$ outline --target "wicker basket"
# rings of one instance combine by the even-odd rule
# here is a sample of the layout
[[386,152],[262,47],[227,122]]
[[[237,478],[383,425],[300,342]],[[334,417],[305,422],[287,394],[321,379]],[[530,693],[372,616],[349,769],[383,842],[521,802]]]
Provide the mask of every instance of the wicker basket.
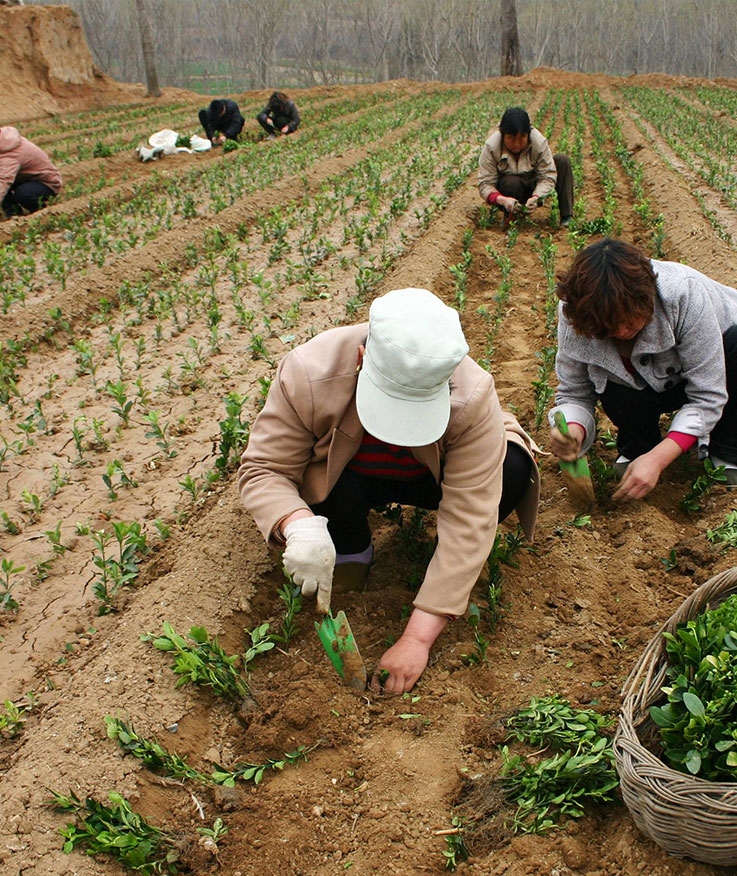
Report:
[[639,829],[670,854],[722,866],[737,866],[737,783],[708,781],[679,772],[669,767],[653,752],[659,749],[659,730],[649,716],[649,707],[665,700],[660,688],[666,683],[667,659],[662,632],[674,630],[677,625],[718,604],[737,591],[737,567],[714,576],[695,591],[662,627],[648,645],[623,687],[623,704],[614,743],[615,758],[625,804]]

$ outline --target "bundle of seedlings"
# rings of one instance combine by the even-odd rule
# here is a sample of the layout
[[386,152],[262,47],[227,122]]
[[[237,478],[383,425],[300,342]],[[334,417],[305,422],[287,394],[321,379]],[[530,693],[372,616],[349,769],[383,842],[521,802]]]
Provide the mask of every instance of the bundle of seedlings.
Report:
[[667,679],[669,683],[661,688],[667,699],[665,705],[650,707],[650,717],[660,729],[664,758],[674,769],[714,781],[737,781],[737,594],[733,594],[720,605],[704,612],[678,626],[674,634],[667,631],[663,633],[668,660]]
[[82,847],[87,855],[94,856],[103,853],[116,858],[127,867],[143,874],[178,873],[177,862],[180,856],[174,837],[149,823],[144,817],[134,811],[120,794],[113,792],[109,794],[110,806],[88,796],[83,802],[72,791],[68,796],[52,791],[53,799],[48,803],[55,808],[74,815],[76,820],[59,830],[65,841],[62,851],[69,853],[78,846]]
[[622,797],[639,829],[670,854],[726,867],[737,866],[737,566],[713,576],[689,596],[649,642],[623,687],[623,701],[614,747]]
[[474,854],[485,854],[516,833],[543,833],[560,826],[565,818],[581,818],[592,805],[614,802],[618,784],[610,735],[613,719],[589,709],[577,709],[558,695],[531,699],[530,705],[504,720],[504,742],[522,742],[534,748],[532,753],[512,753],[508,744],[501,745],[502,767],[499,776],[488,776],[474,781],[466,780],[461,791],[461,802],[455,807],[456,827],[462,829],[465,843]]

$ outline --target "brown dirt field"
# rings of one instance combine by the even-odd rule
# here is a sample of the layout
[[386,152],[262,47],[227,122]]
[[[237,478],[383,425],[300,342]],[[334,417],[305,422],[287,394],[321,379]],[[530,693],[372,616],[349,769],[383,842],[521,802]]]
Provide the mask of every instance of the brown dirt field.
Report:
[[[26,567],[14,592],[20,610],[3,615],[1,698],[17,699],[32,689],[39,698],[17,738],[0,740],[0,866],[9,874],[123,873],[114,861],[61,853],[64,816],[43,805],[51,790],[105,798],[114,789],[154,823],[182,837],[182,858],[194,872],[252,876],[443,872],[443,836],[466,782],[497,775],[500,766],[498,721],[536,696],[557,692],[577,704],[616,714],[622,683],[655,630],[696,586],[734,563],[734,556],[711,548],[703,535],[734,508],[734,492],[713,490],[700,514],[687,516],[678,504],[698,469],[689,461],[674,465],[646,501],[622,508],[601,501],[587,526],[573,527],[574,512],[553,458],[541,454],[543,492],[536,540],[503,573],[503,613],[482,666],[464,664],[473,635],[462,618],[445,630],[412,697],[356,696],[341,686],[312,629],[313,607],[305,605],[296,641],[255,661],[249,680],[256,707],[242,714],[199,688],[176,687],[170,658],[140,639],[168,622],[180,633],[202,624],[233,654],[245,651],[244,631],[280,617],[281,568],[239,502],[234,475],[207,488],[205,475],[214,468],[225,393],[246,393],[245,417],[255,417],[261,385],[287,347],[333,325],[365,319],[370,298],[394,288],[420,284],[452,303],[456,292],[449,267],[460,262],[464,231],[473,231],[463,324],[474,358],[488,357],[502,403],[533,431],[538,351],[551,344],[544,325],[545,279],[538,251],[541,239],[552,237],[558,269],[571,261],[575,237],[549,223],[546,207],[522,224],[515,242],[498,226],[481,228],[473,163],[490,124],[485,117],[474,128],[447,129],[433,146],[438,169],[464,167],[464,181],[445,200],[442,175],[413,190],[411,208],[397,215],[385,238],[360,239],[354,222],[371,214],[366,202],[349,193],[343,211],[316,211],[355,176],[362,191],[374,162],[389,154],[382,179],[422,154],[420,125],[408,121],[337,147],[300,174],[287,174],[215,215],[207,211],[98,267],[73,271],[64,290],[50,282],[3,315],[2,340],[27,344],[14,395],[0,409],[0,434],[16,441],[38,400],[45,419],[23,448],[0,463],[0,506],[19,529],[1,533],[3,555]],[[673,859],[638,832],[623,806],[609,806],[546,836],[511,836],[503,829],[478,836],[458,874],[589,876],[717,876],[717,867]],[[715,234],[688,191],[692,183],[647,146],[626,113],[616,110],[628,146],[642,165],[647,194],[666,221],[666,253],[734,286],[737,252]],[[401,632],[416,570],[396,525],[377,513],[373,519],[377,557],[366,592],[335,595],[334,610],[345,608],[369,668]],[[148,770],[105,736],[104,715],[122,716],[199,767],[278,758],[304,744],[308,760],[231,789],[173,781]],[[617,81],[540,69],[520,78],[462,86],[391,83],[396,95],[447,100],[424,123],[441,126],[473,101],[510,101],[511,91],[535,113],[553,88],[576,95],[595,88],[609,105],[618,105]],[[113,613],[98,617],[92,542],[75,525],[140,520],[151,546],[134,586],[122,590]],[[132,399],[138,377],[170,432],[174,457],[148,439],[139,401],[126,429],[112,413],[105,382],[124,379]],[[250,282],[241,287],[242,304],[256,315],[253,329],[245,329],[233,302],[227,248],[206,259],[201,241],[217,225],[240,263],[274,284],[271,297]],[[632,187],[608,139],[622,237],[648,247],[651,234],[631,207]],[[592,150],[592,126],[587,109],[582,110],[584,219],[600,217],[606,196]],[[124,281],[151,284],[144,301],[156,301],[155,290],[187,288],[176,324],[119,297]],[[493,309],[501,275],[490,250],[511,257],[512,292],[489,354],[488,324],[477,308]],[[209,352],[206,313],[190,296],[208,287],[207,264],[219,267],[212,291],[223,312],[219,348]],[[314,257],[319,294],[305,296],[305,281],[289,274],[287,258],[297,264],[311,222],[322,242]],[[196,829],[220,815],[229,827],[215,858],[198,845]],[[365,301],[355,305],[357,265],[387,266]],[[101,477],[116,459],[138,486],[118,486],[113,500]],[[262,221],[273,206],[294,219],[280,238],[268,237]],[[94,383],[80,368],[73,341],[89,342],[99,364]],[[53,555],[46,535],[59,521],[64,554]],[[70,430],[83,417],[86,433],[80,460]],[[364,87],[322,95],[340,102],[371,92]],[[112,187],[126,166],[122,155],[108,159]],[[207,166],[228,171],[230,156],[207,156]],[[268,355],[257,357],[249,343],[260,330]],[[660,561],[674,548],[679,562],[669,573]],[[199,485],[196,498],[180,487],[188,475]],[[172,529],[166,541],[157,536],[156,518]],[[379,120],[370,107],[345,116]],[[563,125],[559,115],[550,139],[555,148]],[[14,229],[23,241],[29,222],[20,219]],[[23,491],[43,501],[34,513]],[[122,338],[118,364],[109,343]],[[652,80],[649,87],[674,87],[674,81]],[[38,562],[49,562],[45,578],[34,571]],[[545,426],[534,437],[546,449]],[[68,328],[48,312],[58,307]],[[273,252],[281,239],[288,254]],[[282,319],[297,304],[294,321]]]

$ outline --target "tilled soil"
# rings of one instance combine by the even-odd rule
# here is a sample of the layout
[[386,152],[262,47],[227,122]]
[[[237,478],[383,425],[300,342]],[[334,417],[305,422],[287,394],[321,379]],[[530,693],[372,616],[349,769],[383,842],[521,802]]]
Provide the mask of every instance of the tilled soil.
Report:
[[[16,700],[32,689],[39,700],[17,738],[0,741],[0,862],[10,874],[122,873],[113,861],[61,852],[64,817],[46,806],[50,790],[104,799],[117,790],[140,812],[181,839],[181,858],[196,873],[258,874],[439,873],[444,869],[445,830],[469,785],[499,773],[500,720],[535,697],[556,692],[578,705],[616,714],[622,684],[655,630],[696,586],[734,563],[734,556],[711,548],[704,534],[734,508],[734,493],[715,488],[701,513],[687,515],[678,504],[699,469],[692,460],[674,464],[646,501],[619,508],[601,496],[588,525],[580,526],[553,457],[546,455],[547,427],[535,428],[539,352],[554,344],[545,327],[546,282],[540,257],[541,242],[551,237],[559,271],[572,260],[576,239],[550,221],[546,207],[521,224],[515,241],[500,225],[484,227],[473,170],[426,223],[421,211],[444,193],[441,180],[427,187],[392,229],[385,244],[396,248],[388,268],[363,302],[349,308],[357,265],[379,264],[382,242],[342,241],[342,228],[368,208],[357,198],[348,213],[326,220],[321,234],[338,249],[322,254],[323,295],[305,300],[258,231],[260,218],[273,206],[311,201],[374,154],[415,131],[409,122],[376,141],[355,144],[316,163],[302,181],[285,176],[263,193],[246,196],[214,218],[207,215],[120,255],[109,264],[71,274],[64,290],[44,291],[3,315],[2,342],[30,340],[0,427],[8,442],[39,399],[47,423],[28,436],[35,441],[0,464],[1,507],[20,531],[3,533],[3,555],[26,567],[14,592],[20,610],[4,616],[2,697]],[[430,664],[411,696],[397,699],[342,688],[313,631],[313,607],[305,604],[292,645],[257,658],[249,679],[253,702],[241,712],[202,689],[176,686],[170,658],[140,638],[169,623],[181,634],[200,624],[217,636],[228,654],[244,652],[247,631],[282,614],[280,557],[270,554],[239,501],[233,475],[207,486],[217,453],[225,393],[248,394],[243,413],[252,420],[273,365],[248,348],[252,337],[235,316],[223,267],[214,289],[223,311],[221,349],[207,353],[208,326],[201,314],[156,342],[153,315],[137,325],[132,305],[121,313],[118,292],[123,281],[196,284],[203,262],[191,263],[192,248],[216,221],[247,265],[273,279],[278,292],[263,306],[254,288],[242,291],[262,328],[269,358],[331,325],[365,319],[370,298],[394,288],[425,285],[450,303],[458,299],[451,267],[459,263],[470,231],[471,260],[461,318],[474,358],[488,359],[501,400],[540,443],[543,492],[536,539],[516,554],[517,567],[503,567],[503,612],[482,665],[467,665],[474,638],[463,618],[448,626],[433,651]],[[545,836],[511,836],[504,825],[470,840],[471,859],[457,873],[706,876],[718,868],[671,858],[636,830],[624,806],[608,806]],[[580,94],[594,88],[614,110],[629,148],[641,164],[653,212],[665,216],[665,254],[735,286],[737,252],[717,234],[689,192],[695,181],[643,140],[615,80],[543,71],[514,82],[499,80],[458,88],[458,107],[498,91],[513,94],[535,114],[552,88]],[[418,569],[404,536],[411,514],[405,510],[403,528],[377,512],[373,518],[377,558],[364,593],[335,594],[334,609],[345,609],[370,670],[403,627]],[[104,716],[118,715],[207,773],[215,764],[262,763],[306,746],[307,760],[265,773],[262,784],[219,788],[161,778],[106,738]],[[93,544],[76,523],[98,530],[132,519],[143,523],[150,546],[134,586],[121,591],[112,613],[98,617]],[[127,429],[113,415],[103,387],[121,375],[131,392],[141,376],[171,433],[173,456],[148,439],[138,403]],[[650,247],[650,231],[632,208],[632,185],[612,153],[621,237]],[[602,215],[605,194],[591,148],[591,121],[584,110],[583,185],[586,221]],[[73,340],[87,339],[97,351],[117,332],[123,336],[122,365],[108,351],[95,378],[78,374]],[[510,257],[512,290],[492,344],[482,308],[493,312],[501,276],[494,253]],[[199,844],[196,829],[220,816],[228,827],[215,856]],[[138,486],[118,485],[113,500],[101,475],[117,459]],[[494,119],[484,119],[459,149],[476,154]],[[64,552],[53,555],[46,534],[59,522]],[[203,366],[183,373],[184,356],[196,356],[190,338],[198,343]],[[80,455],[70,428],[82,416],[87,433]],[[285,328],[280,317],[295,300],[301,302],[295,323]],[[299,221],[285,237],[296,260]],[[99,298],[112,302],[110,325],[100,316]],[[199,486],[195,497],[180,486],[189,474]],[[564,123],[559,115],[550,138],[555,149]],[[134,342],[143,338],[146,353],[135,365]],[[435,87],[393,83],[421,95]],[[661,561],[674,550],[678,564],[669,572]],[[57,306],[70,325],[64,329],[49,311]],[[171,528],[169,538],[157,537],[156,520]],[[600,444],[597,452],[610,463],[615,451]],[[650,87],[683,86],[664,77]],[[90,424],[104,421],[97,445]],[[432,541],[432,515],[420,540]],[[23,492],[43,500],[35,512]],[[726,209],[705,189],[712,210]],[[33,568],[49,560],[44,577]]]

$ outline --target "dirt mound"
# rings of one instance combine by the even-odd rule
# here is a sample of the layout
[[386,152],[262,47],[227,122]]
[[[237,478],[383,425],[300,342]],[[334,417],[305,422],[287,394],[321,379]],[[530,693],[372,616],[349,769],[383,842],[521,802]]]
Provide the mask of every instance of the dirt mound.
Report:
[[[4,97],[0,113],[0,125],[46,115],[144,99],[145,91],[142,85],[124,85],[116,82],[95,67],[77,14],[67,6],[0,7],[0,79],[3,83]],[[167,93],[163,100],[171,100],[171,93]]]

